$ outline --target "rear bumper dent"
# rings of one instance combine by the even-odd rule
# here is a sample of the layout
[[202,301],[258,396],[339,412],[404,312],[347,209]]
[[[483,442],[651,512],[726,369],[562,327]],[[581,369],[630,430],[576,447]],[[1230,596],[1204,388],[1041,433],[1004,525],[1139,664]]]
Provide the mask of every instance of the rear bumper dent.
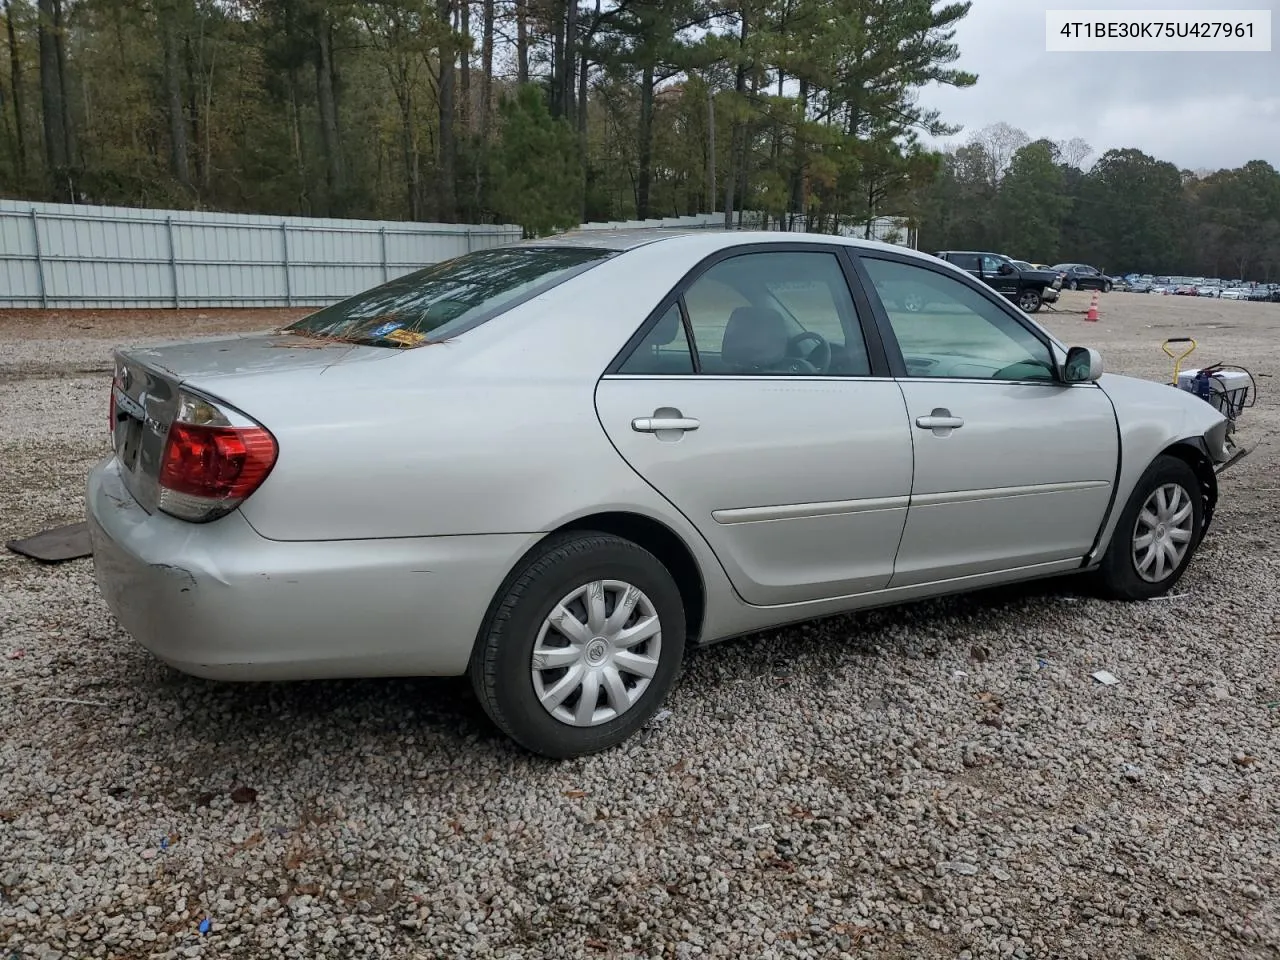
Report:
[[87,514],[99,590],[123,628],[154,655],[183,672],[212,679],[276,680],[405,675],[458,675],[464,673],[483,616],[504,575],[537,535],[454,536],[382,540],[279,542],[261,538],[238,512],[206,525],[189,524],[163,514],[147,514],[125,490],[114,459],[95,467],[88,481]]

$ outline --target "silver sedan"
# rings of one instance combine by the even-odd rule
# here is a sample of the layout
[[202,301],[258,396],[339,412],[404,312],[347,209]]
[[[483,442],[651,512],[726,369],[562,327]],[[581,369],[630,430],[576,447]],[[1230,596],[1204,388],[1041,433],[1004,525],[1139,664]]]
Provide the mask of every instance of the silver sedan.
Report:
[[561,758],[614,746],[646,722],[669,694],[686,648],[805,619],[1034,578],[1081,572],[1112,598],[1145,599],[1167,592],[1184,572],[1211,521],[1217,494],[1215,469],[1230,458],[1229,423],[1209,403],[1166,385],[1106,374],[1094,349],[1065,346],[983,283],[933,257],[877,243],[780,233],[636,232],[570,235],[477,252],[412,273],[317,312],[276,333],[118,352],[111,401],[112,456],[91,471],[87,499],[98,586],[123,627],[159,658],[189,674],[231,680],[467,674],[493,722],[529,750]]

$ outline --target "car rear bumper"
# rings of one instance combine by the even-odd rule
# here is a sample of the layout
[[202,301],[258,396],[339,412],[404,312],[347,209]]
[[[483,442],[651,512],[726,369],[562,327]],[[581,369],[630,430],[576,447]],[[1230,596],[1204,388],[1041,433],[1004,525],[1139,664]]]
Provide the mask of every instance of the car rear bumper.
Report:
[[95,466],[88,479],[87,516],[93,546],[95,575],[101,593],[123,628],[154,655],[183,672],[212,679],[274,680],[405,675],[458,675],[464,672],[485,611],[511,565],[538,537],[534,534],[292,542],[267,540],[256,533],[239,511],[208,524],[189,524],[161,513],[149,514],[127,493],[114,458]]

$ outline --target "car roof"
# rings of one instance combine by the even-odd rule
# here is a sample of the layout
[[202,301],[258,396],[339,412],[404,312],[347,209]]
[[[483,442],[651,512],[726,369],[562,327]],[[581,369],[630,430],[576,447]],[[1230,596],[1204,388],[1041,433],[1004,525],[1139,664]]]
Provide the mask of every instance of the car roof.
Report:
[[599,229],[575,230],[543,238],[520,241],[523,246],[575,247],[623,252],[660,242],[678,246],[688,245],[710,250],[757,243],[812,243],[849,246],[866,249],[885,250],[930,260],[937,259],[930,255],[901,245],[872,240],[826,234],[760,230],[742,230],[717,228],[644,228],[615,230]]
[[575,230],[543,238],[522,241],[523,245],[534,246],[579,247],[620,251],[628,250],[650,243],[672,238],[693,231],[681,231],[657,228],[640,228],[625,230]]

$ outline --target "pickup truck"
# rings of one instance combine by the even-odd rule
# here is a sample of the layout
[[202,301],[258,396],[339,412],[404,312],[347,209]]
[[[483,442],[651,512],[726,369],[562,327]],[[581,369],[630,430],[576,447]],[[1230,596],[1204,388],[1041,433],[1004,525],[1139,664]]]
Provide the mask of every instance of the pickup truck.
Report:
[[1001,254],[977,251],[940,251],[935,256],[965,270],[985,282],[998,292],[1015,302],[1020,308],[1029,313],[1037,312],[1043,303],[1056,300],[1061,287],[1061,274],[1050,270],[1027,269],[1020,267],[1010,258]]

